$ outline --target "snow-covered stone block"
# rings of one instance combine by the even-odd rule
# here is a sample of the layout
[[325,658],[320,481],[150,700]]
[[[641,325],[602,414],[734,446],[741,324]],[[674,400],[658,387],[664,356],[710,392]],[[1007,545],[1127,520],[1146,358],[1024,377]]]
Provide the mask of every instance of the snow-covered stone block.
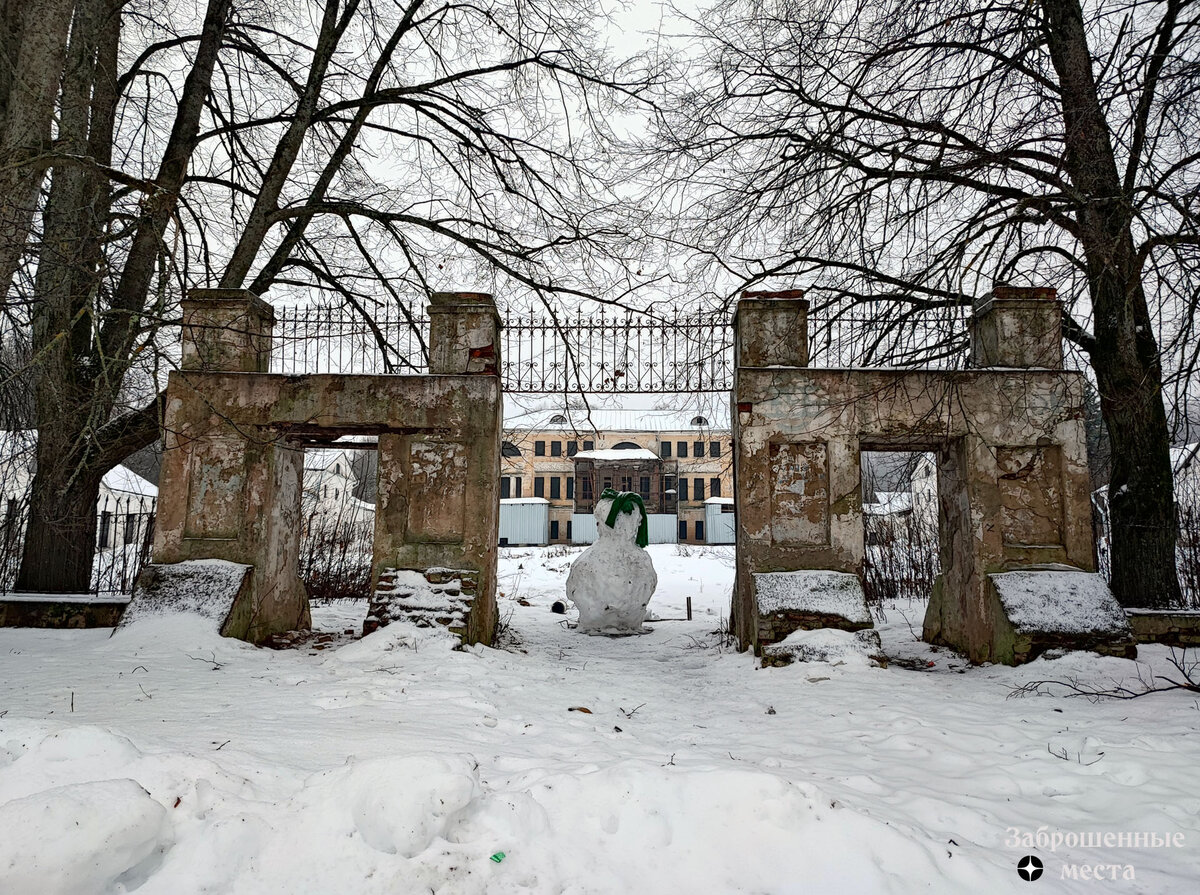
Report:
[[363,626],[364,637],[395,620],[405,619],[420,627],[442,626],[461,637],[466,633],[470,610],[478,589],[479,573],[473,570],[430,568],[423,571],[388,568],[382,572],[368,609],[368,614]]
[[1073,569],[1050,569],[1037,568],[989,574],[988,578],[996,599],[997,631],[993,660],[1013,664],[1029,661],[1048,649],[1091,650],[1105,654],[1132,658],[1136,656],[1135,640],[1125,612],[1118,603],[1101,575]]
[[175,563],[146,565],[139,577],[132,597],[117,628],[125,628],[145,618],[181,613],[195,614],[209,621],[217,632],[225,634],[241,613],[251,613],[251,579],[254,566],[215,559],[204,559]]
[[797,662],[822,662],[834,665],[864,665],[885,666],[879,632],[873,629],[861,629],[856,632],[829,628],[811,630],[796,630],[779,642],[765,646],[762,651],[762,666],[782,666]]
[[827,570],[798,570],[794,571],[754,573],[753,578],[758,610],[758,642],[763,646],[781,641],[795,631],[829,628],[851,631],[874,627],[861,582],[857,575]]

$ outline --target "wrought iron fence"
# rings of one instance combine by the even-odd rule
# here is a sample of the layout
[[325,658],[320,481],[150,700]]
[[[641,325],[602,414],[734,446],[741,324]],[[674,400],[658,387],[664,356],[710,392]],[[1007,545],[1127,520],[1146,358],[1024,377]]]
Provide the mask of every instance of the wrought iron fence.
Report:
[[[639,393],[722,392],[733,386],[733,325],[728,313],[672,311],[666,314],[643,314],[603,307],[594,313],[509,310],[501,333],[501,373],[506,391],[534,393],[591,392]],[[389,373],[426,372],[428,362],[428,319],[412,307],[388,306],[367,314],[342,306],[305,306],[277,309],[271,371],[282,373]],[[940,368],[961,366],[966,353],[969,309],[958,307],[926,309],[888,318],[883,307],[861,306],[849,314],[819,309],[809,316],[810,363],[820,367],[921,366]]]
[[[136,496],[122,497],[105,496],[98,504],[96,513],[97,535],[89,592],[100,594],[130,594],[141,570],[149,560],[152,547],[156,502],[153,498]],[[28,516],[27,500],[9,499],[0,522],[0,593],[12,589],[19,571]]]

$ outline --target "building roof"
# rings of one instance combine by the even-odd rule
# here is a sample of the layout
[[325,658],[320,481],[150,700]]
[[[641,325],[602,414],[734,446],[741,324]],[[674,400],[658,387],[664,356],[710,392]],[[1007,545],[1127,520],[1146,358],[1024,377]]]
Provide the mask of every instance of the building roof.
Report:
[[615,448],[613,449],[603,449],[577,452],[574,456],[574,460],[585,459],[608,461],[653,460],[661,459],[657,454],[647,448]]
[[158,491],[157,486],[123,466],[118,465],[103,476],[102,483],[109,491],[148,497],[158,497]]
[[594,430],[604,432],[697,432],[727,431],[729,427],[729,408],[724,402],[717,402],[715,406],[701,410],[696,408],[677,410],[595,407],[589,409],[551,405],[534,408],[505,408],[506,429],[575,432],[585,434]]
[[345,460],[345,465],[342,474],[348,477],[353,477],[349,459],[344,450],[334,449],[319,449],[309,448],[304,451],[304,466],[305,470],[322,471],[329,469],[336,461]]
[[863,504],[863,511],[865,515],[882,516],[911,512],[913,508],[912,493],[908,491],[889,492],[885,491],[876,491],[877,501]]

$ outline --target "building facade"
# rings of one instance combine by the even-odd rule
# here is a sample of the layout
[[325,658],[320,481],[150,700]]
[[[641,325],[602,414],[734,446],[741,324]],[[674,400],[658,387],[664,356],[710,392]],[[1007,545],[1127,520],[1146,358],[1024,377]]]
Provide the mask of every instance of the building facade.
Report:
[[505,431],[501,462],[501,499],[542,498],[548,502],[550,543],[585,543],[591,539],[576,532],[572,516],[591,514],[600,493],[607,487],[640,493],[652,516],[674,515],[675,541],[692,544],[708,543],[706,499],[732,497],[732,453],[729,428],[724,420],[698,414],[669,411],[626,411],[592,410],[585,415],[562,412]]

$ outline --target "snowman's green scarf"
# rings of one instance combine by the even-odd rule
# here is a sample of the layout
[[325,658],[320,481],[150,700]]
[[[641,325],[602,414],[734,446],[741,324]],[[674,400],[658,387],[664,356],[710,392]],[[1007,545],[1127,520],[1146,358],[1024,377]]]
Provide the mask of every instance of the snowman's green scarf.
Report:
[[648,544],[648,516],[642,498],[637,493],[629,492],[618,492],[610,488],[605,488],[601,494],[599,500],[609,499],[613,501],[611,509],[605,521],[609,528],[614,528],[619,513],[632,514],[635,507],[641,511],[641,517],[636,540],[637,545],[641,548],[646,548]]

